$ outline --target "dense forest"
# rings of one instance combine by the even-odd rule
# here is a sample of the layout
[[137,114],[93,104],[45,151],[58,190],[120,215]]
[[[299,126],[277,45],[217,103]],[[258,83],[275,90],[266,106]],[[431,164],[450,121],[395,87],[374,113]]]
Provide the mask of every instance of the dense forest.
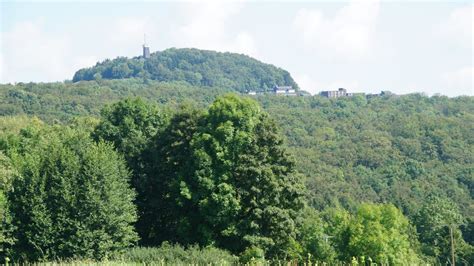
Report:
[[251,90],[266,91],[276,85],[282,86],[287,85],[297,89],[297,85],[288,72],[282,69],[241,54],[219,52],[186,48],[178,49],[173,48],[158,52],[152,53],[149,58],[138,57],[130,58],[122,57],[97,63],[94,67],[79,70],[74,74],[73,82],[84,80],[136,78],[149,79],[160,81],[185,81],[194,86],[220,87],[232,89],[239,92],[245,92]]
[[2,220],[0,235],[1,255],[17,262],[77,258],[101,259],[105,258],[145,262],[155,259],[186,263],[226,261],[230,263],[269,260],[390,264],[445,263],[452,261],[451,244],[455,243],[455,263],[470,265],[474,260],[474,97],[428,97],[420,94],[380,96],[368,99],[362,96],[329,99],[318,96],[286,97],[267,95],[252,97],[227,94],[234,89],[195,86],[183,81],[163,82],[137,79],[83,81],[74,83],[31,83],[0,86],[0,213]]

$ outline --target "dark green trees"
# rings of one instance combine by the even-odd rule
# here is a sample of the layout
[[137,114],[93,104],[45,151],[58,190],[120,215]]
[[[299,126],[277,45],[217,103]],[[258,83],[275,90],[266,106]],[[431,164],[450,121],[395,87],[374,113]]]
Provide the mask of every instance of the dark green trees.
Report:
[[143,171],[144,164],[142,156],[143,152],[149,145],[149,141],[157,132],[159,128],[163,123],[163,117],[155,105],[149,104],[139,98],[129,98],[105,107],[101,112],[101,121],[93,133],[93,137],[97,140],[101,139],[112,142],[118,151],[122,153],[127,161],[128,165],[135,175]]
[[128,247],[138,240],[132,224],[136,219],[136,210],[132,202],[135,195],[128,185],[129,173],[122,158],[114,151],[112,146],[103,142],[95,143],[84,133],[68,128],[54,127],[38,131],[23,131],[21,143],[15,148],[10,148],[9,153],[16,170],[13,174],[13,188],[8,193],[8,199],[16,241],[11,249],[16,259],[31,260],[79,257],[100,259],[114,251]]
[[269,64],[264,63],[244,55],[232,53],[224,53],[194,49],[178,49],[172,48],[159,52],[153,53],[149,59],[145,60],[141,57],[129,58],[119,57],[113,60],[105,60],[90,68],[81,69],[74,74],[73,81],[89,80],[135,78],[148,78],[160,81],[184,81],[194,86],[216,87],[229,88],[235,91],[242,92],[259,89],[268,89],[276,85],[289,85],[299,89],[289,72]]
[[193,158],[194,150],[191,144],[194,137],[203,121],[204,111],[185,105],[171,117],[169,124],[162,131],[153,138],[153,144],[150,148],[149,167],[147,172],[148,182],[146,193],[148,200],[145,210],[141,217],[146,233],[142,235],[142,243],[149,245],[156,245],[164,241],[168,241],[186,244],[201,243],[201,235],[196,233],[196,229],[202,222],[197,207],[190,199],[190,189],[194,191],[198,182],[194,179],[195,165]]
[[[6,192],[8,192],[11,186],[11,177],[13,174],[14,169],[12,169],[11,163],[9,158],[7,157],[0,151],[0,256],[2,257],[6,256],[5,251],[5,247],[12,243],[13,241],[10,230],[10,217],[8,211],[8,207],[6,195]],[[4,263],[2,258],[0,258],[0,263]]]
[[461,214],[459,209],[456,204],[448,199],[434,196],[430,196],[422,206],[415,218],[415,221],[420,240],[422,243],[422,249],[425,254],[436,259],[435,263],[452,263],[453,255],[456,263],[463,263],[473,261],[474,257],[474,248],[465,242],[459,226],[466,223]]
[[236,252],[243,251],[246,247],[255,246],[261,247],[272,255],[284,255],[296,237],[295,219],[303,205],[304,186],[302,177],[295,171],[294,164],[282,146],[282,140],[275,125],[253,100],[230,95],[217,99],[210,107],[202,126],[192,140],[193,154],[195,169],[191,187],[186,183],[180,184],[186,192],[184,196],[188,197],[198,209],[203,223],[196,229],[203,240],[208,239],[208,243],[214,242],[220,246]]
[[105,107],[101,112],[101,120],[91,135],[97,141],[103,140],[111,142],[114,146],[124,157],[131,172],[132,177],[131,184],[137,193],[136,202],[139,213],[139,219],[136,225],[137,232],[140,234],[142,240],[146,243],[147,235],[151,227],[159,226],[159,223],[151,218],[150,207],[144,207],[150,204],[150,196],[153,189],[151,182],[145,172],[147,167],[150,163],[150,158],[148,154],[152,143],[152,139],[163,126],[165,120],[155,105],[146,102],[139,98],[128,98]]
[[[262,111],[257,103],[252,100],[234,95],[227,95],[216,100],[206,113],[185,106],[159,129],[159,117],[154,115],[158,120],[153,120],[150,106],[146,107],[138,101],[125,100],[112,106],[103,113],[103,120],[95,131],[96,136],[113,142],[118,149],[128,155],[137,154],[128,160],[140,183],[135,185],[139,194],[137,203],[140,211],[140,218],[137,226],[144,244],[155,245],[165,240],[186,244],[216,245],[238,253],[252,246],[260,247],[271,255],[285,255],[295,240],[297,231],[295,219],[303,205],[304,187],[302,177],[295,170],[295,164],[282,146],[282,140],[273,121]],[[143,167],[135,167],[135,162],[143,162]],[[136,145],[137,141],[146,145]],[[135,143],[127,146],[123,143]],[[154,134],[147,129],[153,129]]]

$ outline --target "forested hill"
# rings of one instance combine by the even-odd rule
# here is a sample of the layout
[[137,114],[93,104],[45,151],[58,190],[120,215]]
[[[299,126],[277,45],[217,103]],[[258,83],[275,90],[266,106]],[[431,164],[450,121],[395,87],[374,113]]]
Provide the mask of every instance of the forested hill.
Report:
[[266,90],[276,85],[289,85],[298,90],[298,86],[287,71],[269,64],[264,63],[245,55],[233,53],[225,53],[195,49],[180,49],[172,48],[159,52],[152,53],[150,58],[137,57],[131,58],[121,57],[111,60],[107,60],[97,63],[94,67],[81,69],[74,74],[73,81],[105,79],[140,78],[146,78],[161,81],[185,81],[192,85],[211,87],[223,87],[232,89],[239,92],[245,92],[249,90]]
[[[242,257],[297,258],[305,262],[310,258],[330,264],[354,263],[354,258],[361,258],[358,265],[366,265],[365,257],[380,265],[422,265],[416,259],[431,265],[446,265],[451,259],[451,238],[456,246],[456,263],[474,266],[474,97],[425,96],[420,94],[390,95],[368,98],[361,95],[332,99],[319,96],[287,97],[273,95],[241,96],[230,94],[231,88],[193,86],[183,81],[164,82],[148,79],[122,79],[56,83],[24,83],[0,85],[0,220],[4,221],[2,207],[10,204],[17,242],[12,250],[29,261],[77,256],[103,258],[111,250],[120,250],[138,238],[130,225],[134,224],[142,245],[155,247],[165,241],[187,245],[212,243]],[[9,231],[0,228],[0,260],[6,256],[2,245],[9,247]],[[125,201],[132,193],[122,186],[128,178],[138,196],[133,206]],[[76,204],[74,197],[90,200],[87,204]],[[139,208],[137,224],[132,206]],[[103,208],[96,216],[92,206]],[[102,177],[106,183],[101,183],[91,176]],[[237,195],[254,195],[251,200]],[[100,216],[114,212],[118,216]],[[127,177],[125,167],[133,174]],[[119,201],[103,201],[104,197]],[[273,192],[283,196],[275,199]],[[96,225],[108,226],[106,231]]]

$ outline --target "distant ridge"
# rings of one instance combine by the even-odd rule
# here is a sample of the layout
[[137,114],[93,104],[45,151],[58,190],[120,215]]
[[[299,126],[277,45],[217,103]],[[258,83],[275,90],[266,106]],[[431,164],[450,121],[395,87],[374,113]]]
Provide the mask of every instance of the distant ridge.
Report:
[[191,48],[172,48],[150,54],[150,58],[145,59],[141,56],[132,58],[120,57],[112,60],[108,59],[102,62],[98,62],[95,66],[78,70],[74,75],[73,82],[84,80],[133,78],[146,78],[161,81],[185,81],[192,85],[229,88],[241,92],[246,92],[251,90],[268,91],[275,85],[286,86],[292,86],[295,90],[300,89],[289,72],[270,64],[266,64],[248,56],[234,53],[203,50]]

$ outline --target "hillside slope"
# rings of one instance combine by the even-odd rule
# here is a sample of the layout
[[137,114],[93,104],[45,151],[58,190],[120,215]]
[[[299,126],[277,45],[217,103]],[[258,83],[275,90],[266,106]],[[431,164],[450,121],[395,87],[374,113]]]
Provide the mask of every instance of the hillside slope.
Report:
[[[392,202],[412,216],[426,196],[433,193],[451,198],[462,210],[466,216],[472,216],[474,205],[473,197],[474,129],[474,97],[428,97],[417,94],[410,95],[369,98],[361,97],[329,99],[318,96],[308,97],[283,97],[267,95],[256,97],[264,109],[278,122],[287,138],[287,144],[296,156],[298,169],[308,177],[308,184],[312,192],[311,200],[315,208],[322,209],[326,206],[343,206],[351,210],[358,202]],[[164,108],[173,109],[182,102],[193,102],[199,106],[206,106],[218,96],[229,92],[229,89],[193,87],[184,82],[163,82],[151,81],[144,83],[138,79],[92,81],[75,83],[34,83],[11,85],[0,85],[0,116],[34,115],[49,123],[69,121],[78,116],[98,116],[102,107],[125,97],[142,97]]]
[[185,48],[181,49],[172,48],[159,52],[152,53],[150,58],[137,57],[131,58],[121,57],[111,60],[107,60],[98,63],[93,67],[81,69],[74,74],[73,81],[105,79],[140,78],[146,78],[161,81],[185,81],[192,85],[199,86],[229,88],[239,92],[245,92],[249,90],[266,90],[276,85],[288,85],[298,89],[297,85],[287,70],[282,69],[241,54],[219,52]]

